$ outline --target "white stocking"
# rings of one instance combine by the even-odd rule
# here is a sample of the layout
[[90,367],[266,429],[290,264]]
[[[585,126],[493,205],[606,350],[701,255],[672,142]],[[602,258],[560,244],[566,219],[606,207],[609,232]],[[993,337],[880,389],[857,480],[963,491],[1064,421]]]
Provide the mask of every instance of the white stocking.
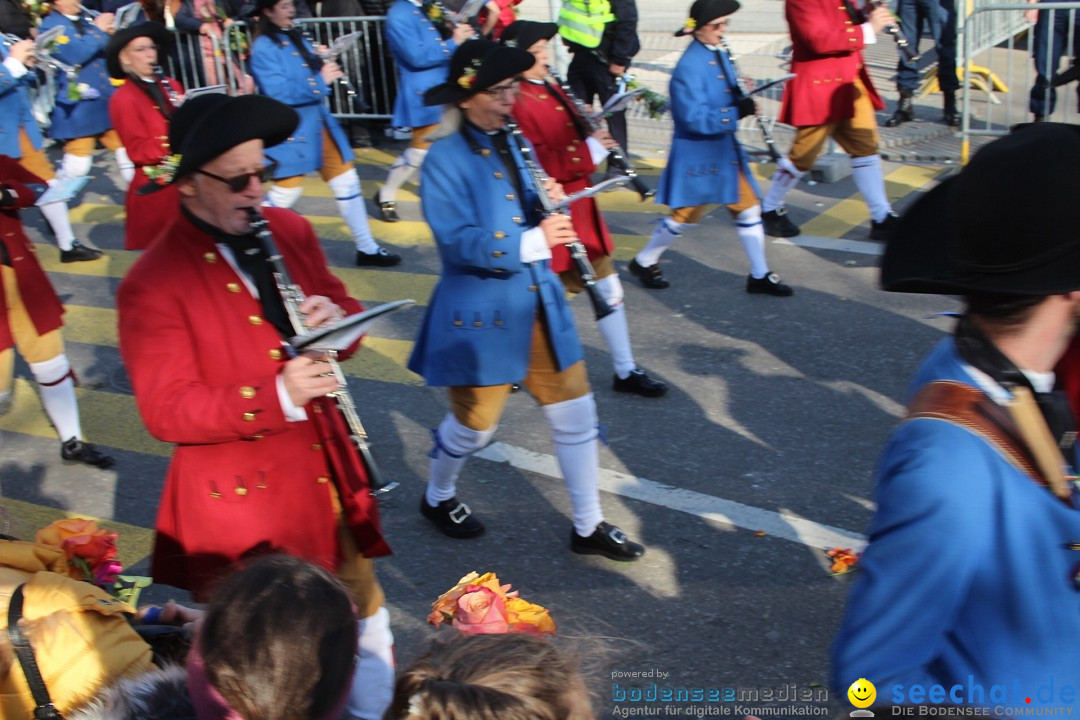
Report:
[[575,533],[584,537],[591,535],[599,523],[603,521],[597,486],[599,464],[598,457],[598,436],[596,406],[593,395],[589,393],[573,400],[547,405],[542,408],[551,428],[557,459],[566,484],[571,503]]

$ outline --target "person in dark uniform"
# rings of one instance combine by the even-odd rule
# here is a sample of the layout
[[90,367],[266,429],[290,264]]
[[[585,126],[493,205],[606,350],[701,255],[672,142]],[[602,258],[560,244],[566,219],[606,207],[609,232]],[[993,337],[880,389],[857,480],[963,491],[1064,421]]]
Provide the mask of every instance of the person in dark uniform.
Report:
[[[934,39],[937,58],[937,78],[943,97],[943,121],[950,126],[959,126],[961,118],[956,103],[956,92],[960,86],[956,70],[957,36],[957,17],[955,0],[897,0],[896,13],[900,20],[900,29],[913,48],[918,49],[924,26],[929,30],[929,35]],[[919,75],[917,63],[908,61],[901,55],[897,67],[897,87],[900,98],[897,108],[891,117],[884,123],[886,127],[895,127],[905,122],[914,120],[913,96],[919,84]]]
[[[1032,10],[1027,17],[1036,16],[1032,52],[1036,75],[1029,97],[1029,109],[1035,121],[1039,122],[1054,112],[1057,98],[1056,83],[1052,82],[1063,55],[1068,51],[1074,59],[1080,56],[1080,12],[1073,10]],[[1077,87],[1078,103],[1080,107],[1080,83]],[[1028,0],[1033,3],[1049,2],[1051,0]],[[1073,40],[1073,47],[1067,47],[1070,34]]]

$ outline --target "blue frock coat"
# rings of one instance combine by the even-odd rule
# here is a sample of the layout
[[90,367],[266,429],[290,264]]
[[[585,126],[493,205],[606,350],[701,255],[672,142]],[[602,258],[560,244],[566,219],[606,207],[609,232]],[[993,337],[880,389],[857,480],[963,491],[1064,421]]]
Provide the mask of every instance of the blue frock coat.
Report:
[[386,37],[397,69],[398,85],[393,111],[392,124],[399,127],[421,127],[438,123],[443,112],[440,106],[424,106],[423,95],[426,90],[447,80],[450,58],[458,45],[450,39],[444,40],[435,26],[420,9],[407,0],[396,0],[387,13],[385,28]]
[[[317,170],[322,167],[323,129],[328,130],[343,159],[348,165],[355,156],[344,131],[325,103],[330,91],[321,76],[312,72],[287,35],[278,34],[273,36],[264,35],[257,38],[253,44],[249,68],[261,93],[290,105],[300,116],[299,126],[287,141],[267,150],[265,154],[280,165],[275,174],[277,179],[303,175]],[[305,40],[310,52],[315,52]]]
[[[869,540],[833,651],[833,687],[844,692],[853,681],[864,677],[876,685],[878,704],[898,704],[912,699],[912,685],[941,685],[949,702],[1021,706],[1044,704],[1052,684],[1053,706],[1073,705],[1080,697],[1080,593],[1075,576],[1080,566],[1080,551],[1068,547],[1080,541],[1080,511],[1075,490],[1071,507],[1019,471],[982,437],[950,422],[922,418],[903,422],[890,439],[877,468],[876,511]],[[923,364],[912,387],[916,390],[932,380],[951,380],[976,386],[949,338],[940,343]]]
[[70,100],[68,96],[71,80],[65,72],[55,71],[57,87],[56,104],[51,116],[50,138],[63,140],[100,135],[112,127],[109,115],[109,100],[114,90],[107,71],[105,50],[111,36],[98,28],[84,15],[74,21],[58,12],[52,12],[43,21],[41,27],[42,32],[58,26],[65,28],[63,35],[67,42],[57,42],[51,53],[59,61],[78,68],[75,82],[87,84],[98,92],[99,96],[93,99]]
[[668,162],[663,172],[655,201],[674,208],[716,203],[729,204],[738,202],[738,172],[740,168],[756,193],[760,194],[749,168],[747,156],[736,139],[739,118],[736,104],[739,98],[735,86],[735,74],[725,53],[712,51],[695,39],[679,60],[670,81],[671,112],[674,120],[674,134]]
[[27,89],[34,80],[34,74],[32,70],[19,78],[14,77],[2,61],[8,57],[8,48],[0,43],[0,154],[19,159],[23,155],[19,142],[19,130],[25,130],[35,150],[42,147],[42,136],[31,110]]
[[[467,129],[435,142],[422,165],[420,191],[423,213],[434,234],[442,264],[441,277],[434,290],[408,368],[424,377],[431,386],[487,386],[521,381],[527,375],[532,330],[537,314],[541,312],[560,371],[583,359],[583,353],[560,279],[551,271],[548,260],[523,263],[520,254],[520,234],[539,223],[538,198],[528,189],[523,203],[512,184],[489,136]],[[462,133],[469,131],[481,150],[475,153]],[[523,168],[518,152],[513,151],[519,166]]]

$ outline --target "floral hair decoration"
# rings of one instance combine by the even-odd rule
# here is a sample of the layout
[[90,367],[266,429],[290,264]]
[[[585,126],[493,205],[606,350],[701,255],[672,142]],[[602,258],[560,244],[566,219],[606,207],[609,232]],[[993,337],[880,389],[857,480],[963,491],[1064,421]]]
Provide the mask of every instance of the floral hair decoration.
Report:
[[482,634],[524,633],[538,635],[555,633],[556,626],[547,609],[520,598],[518,591],[510,591],[511,584],[502,585],[496,575],[490,572],[480,575],[474,571],[459,579],[457,584],[434,602],[427,622],[436,627],[446,622],[467,635]]

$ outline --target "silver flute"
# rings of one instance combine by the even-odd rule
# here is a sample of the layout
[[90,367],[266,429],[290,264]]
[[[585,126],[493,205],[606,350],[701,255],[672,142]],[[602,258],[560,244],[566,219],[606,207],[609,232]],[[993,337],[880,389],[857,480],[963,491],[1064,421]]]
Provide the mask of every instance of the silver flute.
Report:
[[[348,390],[346,379],[336,357],[336,351],[329,351],[325,359],[339,385],[339,389],[327,396],[333,398],[349,429],[350,440],[356,449],[367,472],[370,494],[374,496],[388,492],[399,485],[396,481],[387,482],[382,476],[371,452],[368,442],[368,435],[360,420],[355,404]],[[308,331],[304,314],[298,309],[306,297],[301,287],[293,282],[275,243],[267,221],[256,208],[248,208],[249,222],[252,229],[263,243],[278,291],[295,335],[303,335]]]
[[[561,213],[555,202],[549,194],[545,186],[548,177],[532,157],[532,149],[517,124],[508,115],[506,128],[515,142],[519,150],[535,191],[539,197],[545,217]],[[596,319],[599,320],[614,312],[596,285],[596,272],[588,258],[587,251],[584,244],[576,238],[566,245],[593,307]]]
[[162,67],[155,64],[152,68],[155,80],[167,95],[174,109],[179,108],[183,101],[181,97],[173,87],[164,73]]
[[[608,163],[623,171],[626,175],[629,183],[639,194],[642,202],[654,196],[656,191],[648,186],[638,174],[627,158],[625,152],[619,144],[609,149]],[[548,66],[548,74],[560,87],[573,105],[580,124],[584,126],[579,129],[590,136],[603,127],[598,121],[594,120],[584,102],[574,94],[567,80],[559,76],[553,67]]]

